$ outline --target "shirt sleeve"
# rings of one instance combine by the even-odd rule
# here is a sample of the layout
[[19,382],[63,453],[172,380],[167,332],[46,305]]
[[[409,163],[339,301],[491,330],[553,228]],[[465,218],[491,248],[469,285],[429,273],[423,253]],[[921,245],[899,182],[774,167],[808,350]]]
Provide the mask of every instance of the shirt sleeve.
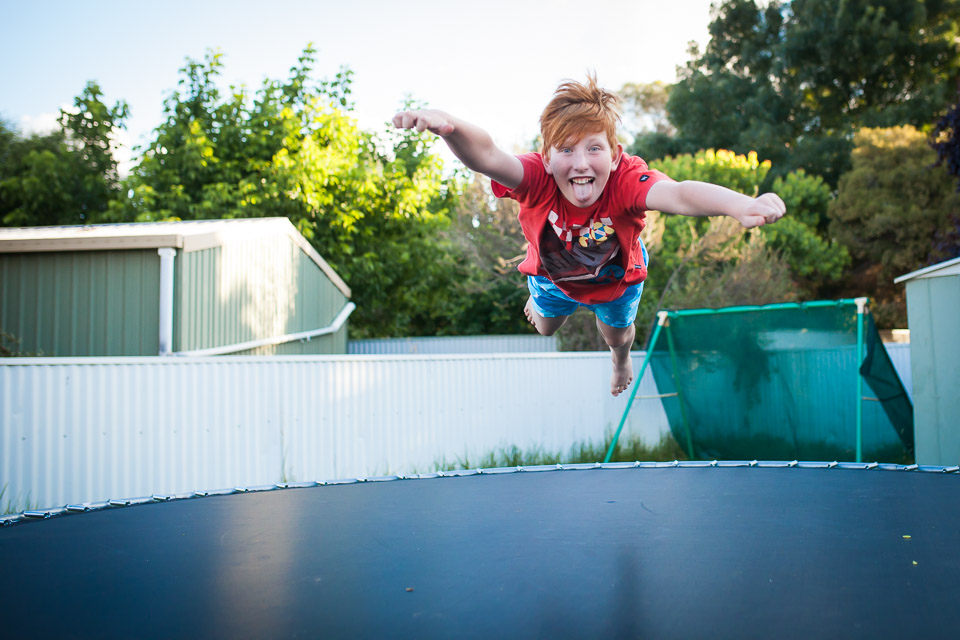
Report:
[[493,193],[497,198],[507,197],[516,200],[522,205],[535,196],[542,189],[545,179],[550,179],[543,166],[539,153],[528,153],[517,156],[523,167],[523,177],[521,183],[515,188],[511,190],[491,178],[491,185]]
[[662,180],[674,180],[661,171],[651,169],[647,166],[646,162],[639,158],[625,155],[623,159],[624,161],[623,173],[620,178],[622,186],[623,205],[625,209],[640,212],[648,210],[646,199],[650,189],[653,185]]

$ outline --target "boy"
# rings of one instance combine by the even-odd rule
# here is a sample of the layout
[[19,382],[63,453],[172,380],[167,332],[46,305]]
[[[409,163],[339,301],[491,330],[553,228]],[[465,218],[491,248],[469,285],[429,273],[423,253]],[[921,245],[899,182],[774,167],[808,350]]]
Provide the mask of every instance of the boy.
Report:
[[529,297],[523,313],[542,335],[553,335],[580,305],[595,313],[599,330],[612,355],[611,394],[617,396],[631,385],[633,372],[630,351],[635,335],[634,323],[647,269],[647,252],[639,238],[647,209],[689,216],[730,215],[749,228],[777,221],[785,212],[785,205],[776,194],[769,193],[753,198],[716,185],[693,181],[675,182],[660,171],[650,170],[642,159],[625,154],[616,138],[619,97],[599,87],[591,74],[586,84],[570,81],[562,83],[541,115],[542,152],[513,156],[499,149],[484,130],[439,110],[404,111],[395,115],[392,122],[396,128],[428,130],[442,137],[450,149],[468,168],[491,178],[495,196],[512,198],[520,204],[519,220],[528,245],[526,257],[518,269],[528,276]]

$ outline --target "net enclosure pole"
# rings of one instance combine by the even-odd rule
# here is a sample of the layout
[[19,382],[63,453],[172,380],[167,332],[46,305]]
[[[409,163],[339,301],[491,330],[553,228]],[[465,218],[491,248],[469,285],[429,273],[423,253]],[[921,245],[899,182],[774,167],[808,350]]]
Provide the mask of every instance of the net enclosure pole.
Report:
[[614,435],[605,457],[604,462],[609,462],[611,458],[619,437],[628,415],[654,348],[662,328],[667,321],[668,311],[658,311],[658,321],[653,334],[647,347],[646,353],[639,373],[633,385],[629,399],[617,429]]
[[862,462],[862,425],[863,417],[862,413],[863,401],[863,378],[860,372],[860,368],[864,357],[864,314],[867,301],[866,297],[855,298],[857,309],[857,336],[856,359],[856,438],[856,462]]

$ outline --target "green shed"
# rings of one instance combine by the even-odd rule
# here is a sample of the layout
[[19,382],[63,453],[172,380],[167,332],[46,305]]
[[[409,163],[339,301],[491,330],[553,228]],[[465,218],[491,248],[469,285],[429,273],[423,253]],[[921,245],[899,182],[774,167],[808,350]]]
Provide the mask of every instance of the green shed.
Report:
[[347,319],[354,308],[347,285],[285,217],[79,226],[0,229],[0,329],[19,340],[17,351],[48,356],[79,356],[347,354]]
[[906,283],[908,321],[910,330],[911,371],[915,417],[915,454],[917,464],[949,466],[960,465],[960,257],[906,274],[896,279],[894,283]]

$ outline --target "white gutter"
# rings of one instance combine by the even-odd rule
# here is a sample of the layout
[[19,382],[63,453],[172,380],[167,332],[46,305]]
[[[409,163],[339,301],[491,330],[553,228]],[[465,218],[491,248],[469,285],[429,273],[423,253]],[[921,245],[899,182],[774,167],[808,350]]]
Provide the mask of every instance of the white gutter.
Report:
[[348,301],[338,315],[330,325],[324,328],[269,338],[204,349],[177,352],[171,355],[192,357],[203,356],[213,356],[239,352],[266,346],[280,344],[300,340],[308,341],[312,338],[337,332],[343,325],[356,307],[354,303]]
[[176,250],[172,248],[159,248],[158,253],[160,257],[159,312],[159,356],[167,356],[172,354],[173,332],[174,273]]

